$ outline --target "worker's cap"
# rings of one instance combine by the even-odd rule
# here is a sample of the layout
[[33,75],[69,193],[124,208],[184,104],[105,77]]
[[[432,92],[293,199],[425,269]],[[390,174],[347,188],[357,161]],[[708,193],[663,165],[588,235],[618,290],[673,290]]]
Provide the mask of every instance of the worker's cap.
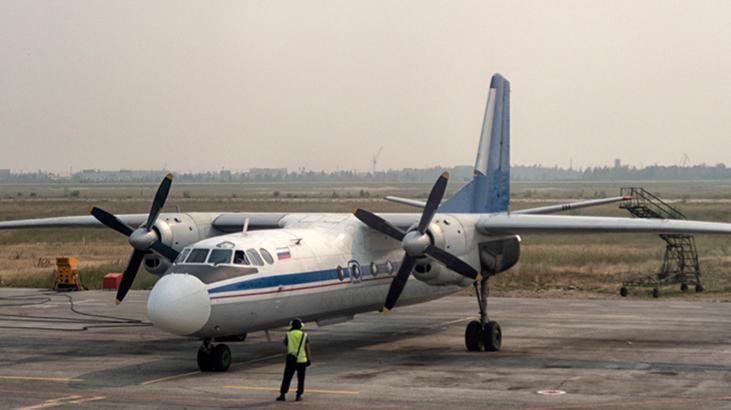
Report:
[[304,327],[304,322],[299,318],[294,318],[290,323],[290,327],[293,329],[303,329]]

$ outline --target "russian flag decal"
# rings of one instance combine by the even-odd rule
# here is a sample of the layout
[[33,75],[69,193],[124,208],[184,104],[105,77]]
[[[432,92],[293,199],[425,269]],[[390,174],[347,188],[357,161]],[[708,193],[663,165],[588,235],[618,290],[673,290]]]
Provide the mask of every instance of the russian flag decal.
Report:
[[276,251],[278,259],[279,260],[290,259],[291,257],[290,251],[288,247],[284,247],[282,248],[277,248]]

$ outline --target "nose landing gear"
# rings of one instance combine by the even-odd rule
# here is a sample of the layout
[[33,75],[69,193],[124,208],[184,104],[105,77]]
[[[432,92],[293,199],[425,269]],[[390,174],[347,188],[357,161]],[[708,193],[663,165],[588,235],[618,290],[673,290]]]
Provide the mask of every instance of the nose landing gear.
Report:
[[465,332],[465,344],[468,351],[496,351],[500,350],[502,341],[502,332],[499,324],[495,321],[489,321],[487,314],[487,299],[489,294],[488,281],[489,275],[487,275],[480,281],[479,288],[476,280],[474,286],[480,311],[480,317],[479,321],[471,321],[467,326]]
[[211,339],[204,339],[202,344],[198,350],[197,355],[197,362],[199,369],[203,372],[208,372],[212,371],[223,372],[227,370],[230,366],[232,357],[230,349],[227,345],[223,344],[213,345]]

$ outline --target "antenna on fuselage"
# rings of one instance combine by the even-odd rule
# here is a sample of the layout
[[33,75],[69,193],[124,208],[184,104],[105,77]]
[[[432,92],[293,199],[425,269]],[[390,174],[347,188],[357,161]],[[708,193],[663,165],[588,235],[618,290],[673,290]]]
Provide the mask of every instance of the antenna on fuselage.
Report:
[[246,216],[243,227],[243,233],[245,237],[247,234],[248,229],[250,221],[250,218]]

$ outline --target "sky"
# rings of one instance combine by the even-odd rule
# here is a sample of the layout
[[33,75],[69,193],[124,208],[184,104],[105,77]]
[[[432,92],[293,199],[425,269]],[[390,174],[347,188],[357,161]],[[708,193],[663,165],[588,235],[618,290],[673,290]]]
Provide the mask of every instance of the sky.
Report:
[[16,171],[102,169],[243,170],[259,167],[325,170],[370,170],[373,155],[382,147],[378,169],[473,164],[491,75],[498,71],[511,81],[512,163],[583,167],[612,164],[616,157],[629,165],[678,164],[686,154],[692,163],[731,163],[731,1],[215,1],[151,1],[3,0],[0,4],[0,167]]

